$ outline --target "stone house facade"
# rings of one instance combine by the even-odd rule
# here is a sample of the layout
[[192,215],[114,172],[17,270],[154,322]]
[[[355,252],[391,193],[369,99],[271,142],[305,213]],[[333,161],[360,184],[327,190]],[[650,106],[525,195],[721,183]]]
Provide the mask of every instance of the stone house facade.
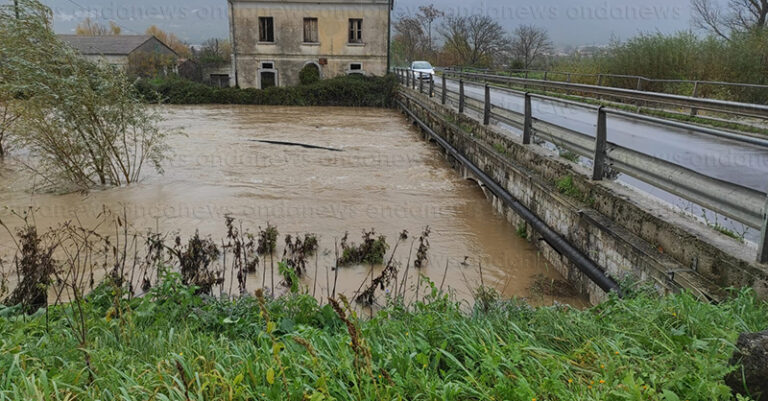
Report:
[[385,75],[388,67],[389,35],[391,0],[229,0],[230,32],[233,45],[233,84],[245,88],[266,88],[272,86],[291,86],[299,84],[299,73],[306,65],[317,69],[321,78],[330,78],[346,74]]

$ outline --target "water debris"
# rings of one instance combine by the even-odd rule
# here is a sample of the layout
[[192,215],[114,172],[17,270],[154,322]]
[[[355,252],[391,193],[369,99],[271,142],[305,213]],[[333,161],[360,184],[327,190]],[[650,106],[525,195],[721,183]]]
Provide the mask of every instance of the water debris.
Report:
[[317,149],[330,151],[337,152],[343,152],[343,150],[334,148],[320,146],[300,143],[280,141],[264,140],[251,140],[257,142],[275,145],[294,146],[302,147],[309,149]]

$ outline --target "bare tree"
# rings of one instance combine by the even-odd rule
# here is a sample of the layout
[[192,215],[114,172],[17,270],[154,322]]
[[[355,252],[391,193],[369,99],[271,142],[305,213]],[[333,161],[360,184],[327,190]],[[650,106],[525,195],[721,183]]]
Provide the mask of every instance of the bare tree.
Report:
[[440,10],[436,8],[431,4],[427,6],[419,6],[419,13],[417,17],[423,24],[426,32],[427,38],[427,49],[430,54],[434,51],[433,36],[433,23],[438,19],[445,16],[445,13]]
[[84,20],[77,26],[75,31],[77,35],[92,36],[121,35],[122,28],[112,21],[110,21],[110,27],[108,28],[101,24],[95,21],[88,17]]
[[726,8],[715,0],[691,0],[693,12],[693,24],[698,28],[708,31],[728,40],[733,32],[743,32],[766,28],[768,24],[768,0],[728,0]]
[[425,40],[424,31],[421,24],[416,18],[408,17],[402,17],[396,21],[394,26],[396,34],[394,39],[396,43],[400,47],[404,61],[413,61],[423,53],[423,48]]
[[196,56],[199,61],[205,64],[220,64],[229,62],[232,54],[232,47],[229,40],[216,38],[212,38],[205,41],[202,45],[202,47]]
[[514,59],[522,64],[525,69],[529,69],[537,60],[553,49],[553,45],[549,38],[547,31],[541,28],[531,25],[521,25],[514,31],[511,43],[511,52]]
[[445,42],[444,50],[452,54],[459,63],[466,65],[491,65],[495,56],[507,50],[510,44],[505,31],[501,25],[488,16],[480,15],[470,16],[453,16],[446,19],[440,30]]

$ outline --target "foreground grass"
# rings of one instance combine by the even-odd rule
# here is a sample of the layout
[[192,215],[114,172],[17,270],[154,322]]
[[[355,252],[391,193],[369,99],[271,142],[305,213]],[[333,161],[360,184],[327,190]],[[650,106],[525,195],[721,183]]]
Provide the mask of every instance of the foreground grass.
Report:
[[[487,296],[470,312],[462,312],[460,306],[433,291],[427,301],[408,308],[393,305],[367,321],[351,317],[347,326],[330,305],[320,306],[309,296],[299,295],[264,302],[251,298],[234,301],[203,300],[171,278],[145,298],[118,303],[108,286],[96,291],[84,304],[88,341],[81,348],[71,326],[79,326],[66,305],[50,309],[47,322],[44,310],[31,317],[17,315],[14,308],[0,309],[0,399],[9,400],[267,400],[631,400],[705,400],[732,399],[722,379],[738,333],[768,328],[768,304],[756,301],[747,290],[719,305],[700,303],[688,294],[660,298],[647,294],[636,294],[625,300],[614,299],[584,312],[561,306],[535,309],[514,301],[498,301]],[[86,353],[90,357],[91,371],[84,362]]]

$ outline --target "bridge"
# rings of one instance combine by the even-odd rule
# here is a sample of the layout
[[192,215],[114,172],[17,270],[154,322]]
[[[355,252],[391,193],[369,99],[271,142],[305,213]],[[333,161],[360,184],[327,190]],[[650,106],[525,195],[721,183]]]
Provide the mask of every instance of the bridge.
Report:
[[768,119],[768,106],[634,90],[479,73],[446,70],[433,79],[405,69],[395,69],[401,84],[399,107],[437,144],[467,177],[479,181],[499,211],[513,224],[524,224],[537,234],[530,238],[552,265],[579,286],[595,303],[611,291],[621,292],[618,282],[627,277],[653,281],[661,291],[688,289],[706,298],[718,299],[726,287],[752,286],[765,297],[768,293],[768,221],[766,217],[768,158],[768,137],[641,114],[617,102],[613,108],[578,100],[599,98],[650,104],[663,109],[689,108],[691,115],[703,111],[720,115]]

